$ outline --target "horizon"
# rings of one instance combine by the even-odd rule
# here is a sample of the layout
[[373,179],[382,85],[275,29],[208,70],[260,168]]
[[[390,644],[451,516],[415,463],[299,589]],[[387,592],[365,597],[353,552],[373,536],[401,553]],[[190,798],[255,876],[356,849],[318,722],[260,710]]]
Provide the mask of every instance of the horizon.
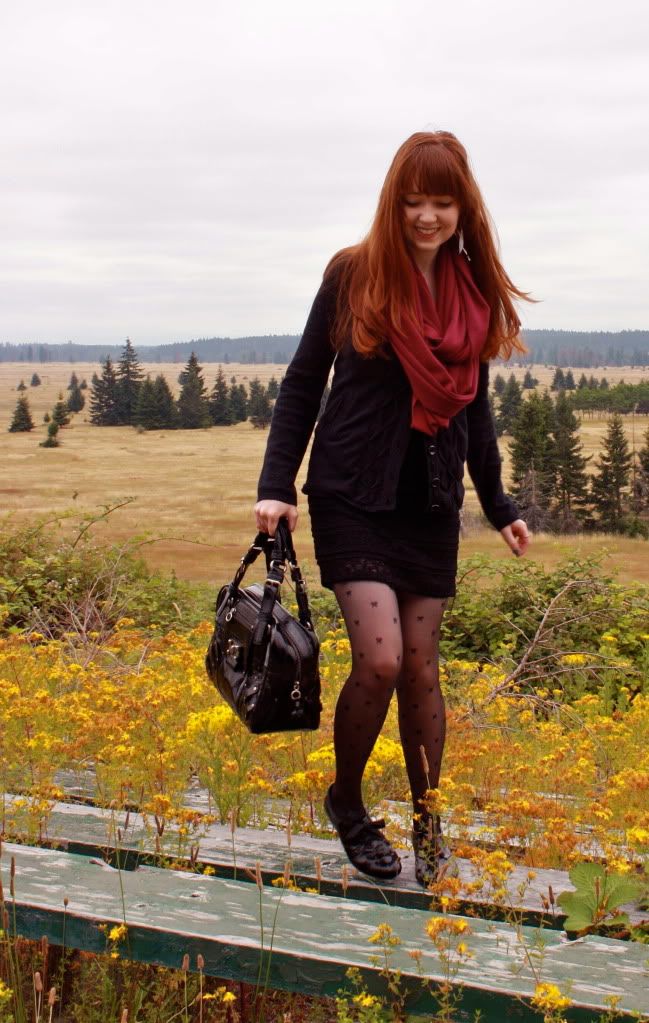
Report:
[[366,235],[387,168],[399,144],[416,130],[452,130],[464,144],[498,232],[504,268],[516,285],[540,302],[518,307],[524,329],[601,331],[642,330],[648,319],[645,267],[649,264],[649,171],[645,145],[649,99],[649,8],[639,0],[619,0],[614,19],[603,2],[548,0],[542,8],[496,0],[487,7],[463,0],[444,10],[442,33],[430,5],[417,0],[302,5],[295,0],[239,5],[191,0],[189,11],[145,0],[90,7],[79,0],[9,7],[3,20],[4,55],[0,75],[11,104],[3,123],[0,207],[5,243],[0,254],[0,338],[47,338],[43,343],[114,344],[124,325],[140,347],[213,336],[213,323],[229,338],[301,333],[325,266],[333,253]]

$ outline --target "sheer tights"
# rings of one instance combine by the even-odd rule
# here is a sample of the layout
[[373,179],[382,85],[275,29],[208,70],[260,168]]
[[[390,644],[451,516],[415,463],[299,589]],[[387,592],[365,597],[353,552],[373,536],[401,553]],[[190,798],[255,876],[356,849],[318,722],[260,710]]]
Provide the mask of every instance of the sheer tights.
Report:
[[[399,729],[415,812],[421,812],[421,800],[427,788],[438,786],[445,735],[445,708],[439,684],[438,663],[440,625],[448,600],[397,593],[385,584],[369,581],[335,584],[335,594],[342,611],[350,640],[352,656],[351,674],[341,690],[334,717],[334,744],[336,759],[336,780],[331,795],[338,812],[361,810],[362,805],[361,782],[365,767],[385,720],[393,691],[397,692]],[[420,751],[423,745],[428,765],[428,778]]]

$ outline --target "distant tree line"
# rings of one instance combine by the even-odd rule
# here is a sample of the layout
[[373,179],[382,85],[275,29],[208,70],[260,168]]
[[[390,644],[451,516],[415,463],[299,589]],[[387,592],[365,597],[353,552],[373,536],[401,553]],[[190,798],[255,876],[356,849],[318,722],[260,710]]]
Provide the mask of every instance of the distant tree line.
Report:
[[233,376],[228,384],[222,365],[218,370],[212,392],[208,392],[197,356],[193,351],[178,378],[181,390],[176,400],[166,379],[161,373],[152,379],[150,375],[145,376],[134,348],[128,338],[116,366],[109,356],[104,360],[101,373],[93,375],[90,398],[90,422],[99,426],[132,425],[146,430],[169,429],[195,429],[229,425],[248,420],[256,427],[265,428],[271,422],[273,403],[280,387],[273,377],[265,387],[257,377],[250,381],[248,389]]
[[[549,330],[523,330],[523,338],[529,350],[527,355],[516,356],[522,366],[533,363],[562,367],[591,368],[626,365],[649,367],[649,330],[631,330],[612,332],[596,332]],[[286,364],[290,361],[300,340],[300,335],[268,335],[237,338],[221,337],[202,338],[184,342],[147,346],[147,362],[185,362],[193,351],[201,362],[227,364],[234,362],[254,365],[268,363]],[[103,362],[108,356],[115,362],[120,358],[121,345],[91,345],[68,342],[59,344],[25,342],[17,344],[6,342],[0,345],[0,362],[13,361],[30,363],[67,362]]]

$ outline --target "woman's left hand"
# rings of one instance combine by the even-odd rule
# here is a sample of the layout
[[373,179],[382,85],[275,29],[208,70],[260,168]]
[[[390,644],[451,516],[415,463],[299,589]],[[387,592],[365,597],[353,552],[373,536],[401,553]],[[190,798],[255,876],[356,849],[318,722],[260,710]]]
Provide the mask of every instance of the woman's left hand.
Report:
[[530,539],[530,535],[525,520],[518,519],[507,526],[500,530],[500,532],[504,540],[516,556],[524,556],[529,545]]

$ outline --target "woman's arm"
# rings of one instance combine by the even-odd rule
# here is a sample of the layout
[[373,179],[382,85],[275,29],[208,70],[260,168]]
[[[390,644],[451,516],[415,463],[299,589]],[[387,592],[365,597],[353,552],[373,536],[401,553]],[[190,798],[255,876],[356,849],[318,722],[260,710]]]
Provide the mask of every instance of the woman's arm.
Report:
[[501,476],[501,459],[498,447],[496,432],[488,397],[489,363],[480,363],[479,382],[476,397],[466,408],[468,431],[468,443],[467,466],[484,512],[487,518],[495,528],[501,531],[506,527],[519,520],[519,512],[514,502],[504,493]]
[[[335,354],[331,341],[331,336],[336,308],[336,288],[330,280],[322,284],[316,296],[300,343],[283,379],[275,405],[265,455],[258,486],[258,502],[272,502],[294,510],[297,503],[295,479],[315,424],[323,394]],[[276,522],[276,509],[261,512],[265,519],[268,511]],[[260,512],[256,511],[259,523]]]

